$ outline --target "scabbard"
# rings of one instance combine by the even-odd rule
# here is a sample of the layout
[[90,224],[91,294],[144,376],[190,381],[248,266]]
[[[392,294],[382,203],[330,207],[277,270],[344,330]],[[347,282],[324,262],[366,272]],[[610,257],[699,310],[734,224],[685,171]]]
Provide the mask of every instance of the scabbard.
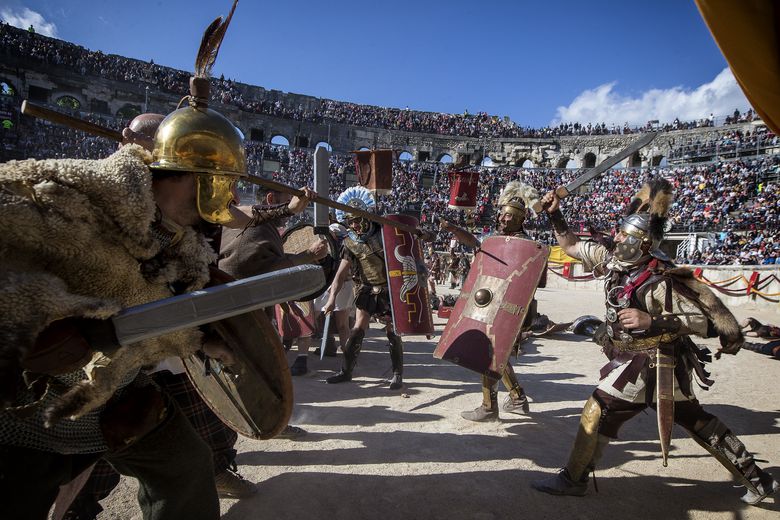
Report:
[[656,388],[658,428],[664,467],[668,466],[668,458],[674,421],[674,397],[675,357],[673,344],[662,344],[656,350]]

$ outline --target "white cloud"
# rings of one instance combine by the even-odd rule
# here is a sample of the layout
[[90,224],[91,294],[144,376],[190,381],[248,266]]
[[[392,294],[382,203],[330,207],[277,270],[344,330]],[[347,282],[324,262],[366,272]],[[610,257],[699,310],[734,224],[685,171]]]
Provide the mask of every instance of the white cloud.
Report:
[[41,14],[26,7],[19,11],[15,11],[8,7],[0,9],[0,18],[11,25],[26,30],[32,25],[37,33],[47,36],[53,37],[57,37],[57,26],[52,22],[47,22]]
[[732,114],[735,108],[743,112],[750,106],[728,66],[710,82],[704,84],[693,90],[687,90],[679,86],[668,89],[651,89],[634,98],[622,95],[615,91],[616,82],[601,85],[591,90],[587,90],[578,95],[570,105],[558,107],[556,117],[550,125],[557,125],[562,122],[601,123],[621,125],[626,122],[633,126],[642,125],[651,120],[658,120],[662,123],[671,122],[677,117],[682,121],[693,121],[714,114],[716,118]]

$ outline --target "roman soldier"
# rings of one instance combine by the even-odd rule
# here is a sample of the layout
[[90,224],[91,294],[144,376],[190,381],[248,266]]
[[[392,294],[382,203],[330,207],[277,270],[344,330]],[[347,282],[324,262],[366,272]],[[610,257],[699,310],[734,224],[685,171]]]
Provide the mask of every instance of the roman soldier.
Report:
[[604,448],[618,433],[622,424],[650,406],[657,410],[663,460],[666,464],[673,422],[682,426],[692,438],[734,474],[747,490],[741,501],[755,505],[778,488],[778,483],[759,466],[741,441],[721,420],[704,410],[693,392],[694,373],[700,385],[706,388],[712,384],[703,362],[710,360],[709,351],[694,344],[690,336],[719,337],[721,346],[715,356],[737,353],[745,342],[740,327],[732,314],[710,290],[694,278],[690,269],[676,267],[659,247],[663,238],[667,212],[672,200],[672,186],[665,179],[653,179],[645,185],[629,204],[616,236],[613,251],[598,243],[582,241],[568,229],[554,191],[541,199],[550,217],[558,242],[568,255],[582,260],[586,268],[605,278],[606,321],[594,338],[603,348],[610,361],[601,369],[601,382],[586,403],[568,463],[556,476],[533,483],[533,488],[550,494],[584,496],[587,491],[588,473],[594,470]]
[[[355,285],[356,322],[344,347],[344,362],[340,372],[326,380],[330,385],[350,381],[370,319],[374,317],[386,324],[385,328],[387,337],[390,343],[390,353],[393,375],[389,382],[391,390],[400,389],[403,385],[402,379],[403,369],[403,343],[401,337],[395,333],[392,323],[391,307],[387,271],[380,225],[358,215],[337,210],[337,220],[346,223],[349,233],[342,242],[341,262],[329,291],[330,296],[322,310],[325,314],[335,309],[336,297],[345,281],[350,275]],[[366,211],[372,210],[376,205],[370,192],[362,187],[353,187],[348,189],[339,196],[338,202]]]
[[[499,211],[496,222],[496,234],[531,240],[522,227],[531,201],[538,199],[538,192],[534,187],[513,180],[507,184],[499,197],[498,203]],[[498,380],[483,374],[482,379],[483,402],[477,409],[461,412],[463,418],[474,421],[489,421],[498,419]],[[502,405],[502,409],[507,413],[525,414],[529,413],[529,403],[525,392],[519,382],[511,365],[507,363],[501,379],[509,393]],[[440,224],[442,230],[452,233],[457,240],[468,247],[477,249],[481,243],[472,233],[443,219]],[[534,298],[525,319],[524,328],[529,328],[536,314],[536,302]],[[538,287],[545,287],[546,277],[544,273]],[[517,340],[521,340],[522,334]]]

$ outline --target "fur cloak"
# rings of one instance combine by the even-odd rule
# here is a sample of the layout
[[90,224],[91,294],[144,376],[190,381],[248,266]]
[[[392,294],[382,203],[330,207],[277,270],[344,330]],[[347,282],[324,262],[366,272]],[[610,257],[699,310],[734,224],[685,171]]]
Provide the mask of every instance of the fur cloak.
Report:
[[[174,283],[188,291],[202,288],[208,279],[208,264],[215,256],[201,235],[188,226],[181,241],[164,251],[150,228],[156,213],[150,170],[146,166],[151,160],[149,153],[136,145],[123,147],[108,158],[100,160],[24,160],[0,164],[0,339],[0,380],[7,382],[19,380],[19,362],[43,329],[53,321],[69,317],[108,318],[122,308],[173,296],[169,286]],[[170,356],[185,356],[200,348],[200,332],[189,329],[121,348],[109,354],[97,352],[81,372],[82,380],[60,395],[47,395],[41,402],[46,420],[80,416],[100,406],[142,366],[152,365]]]

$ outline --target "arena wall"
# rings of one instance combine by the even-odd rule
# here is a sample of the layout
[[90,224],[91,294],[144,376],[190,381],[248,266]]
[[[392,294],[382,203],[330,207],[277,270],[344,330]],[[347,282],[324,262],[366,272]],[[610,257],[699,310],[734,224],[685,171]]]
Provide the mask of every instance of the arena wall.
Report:
[[[689,266],[693,269],[700,267],[702,271],[701,276],[715,285],[725,288],[730,294],[726,294],[713,288],[718,297],[729,307],[756,308],[771,310],[780,313],[780,266]],[[575,278],[585,276],[590,273],[584,272],[582,263],[573,263],[570,267],[570,278],[566,278],[553,273],[548,273],[547,284],[548,288],[572,290],[603,290],[603,280],[579,280]],[[755,286],[765,297],[755,293],[748,295],[747,286],[753,276],[757,276]],[[551,265],[552,269],[557,273],[561,273],[563,266]]]

